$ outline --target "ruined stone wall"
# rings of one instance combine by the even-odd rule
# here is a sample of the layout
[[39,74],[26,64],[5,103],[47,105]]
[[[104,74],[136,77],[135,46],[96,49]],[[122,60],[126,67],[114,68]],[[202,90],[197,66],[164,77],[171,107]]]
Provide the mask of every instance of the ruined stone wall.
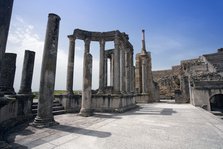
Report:
[[153,78],[155,82],[157,82],[160,89],[160,97],[163,98],[170,98],[174,97],[174,91],[180,88],[180,81],[179,76],[181,72],[180,66],[174,66],[173,68],[169,70],[153,71]]

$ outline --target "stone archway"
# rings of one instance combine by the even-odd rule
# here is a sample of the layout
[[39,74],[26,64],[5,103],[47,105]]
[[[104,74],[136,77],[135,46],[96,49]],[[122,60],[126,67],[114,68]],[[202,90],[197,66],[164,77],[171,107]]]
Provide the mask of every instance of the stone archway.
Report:
[[216,94],[212,96],[211,95],[210,102],[211,111],[219,111],[223,112],[223,94]]

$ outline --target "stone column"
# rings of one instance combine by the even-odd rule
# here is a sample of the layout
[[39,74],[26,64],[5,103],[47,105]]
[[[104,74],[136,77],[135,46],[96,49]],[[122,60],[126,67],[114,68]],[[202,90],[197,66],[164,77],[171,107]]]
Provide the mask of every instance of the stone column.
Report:
[[105,41],[106,40],[102,39],[100,41],[100,58],[99,73],[99,92],[97,93],[103,93],[105,82],[105,58],[106,60],[105,55]]
[[148,83],[147,74],[148,76],[147,71],[147,62],[145,57],[142,57],[142,93],[148,93],[148,84],[147,86]]
[[110,86],[113,86],[113,82],[114,72],[114,54],[111,54],[110,61]]
[[115,45],[114,54],[114,70],[113,85],[113,89],[114,93],[118,93],[119,95],[120,91],[120,48],[119,50],[120,46],[120,43],[118,35],[117,34],[119,33],[116,33],[114,44],[115,44],[114,47]]
[[122,48],[120,51],[120,89],[121,93],[125,93],[126,92],[125,87],[126,83],[125,85],[125,50],[123,45]]
[[69,49],[68,58],[67,73],[67,94],[69,95],[73,95],[73,79],[74,69],[74,65],[75,49],[75,37],[72,35],[70,35],[68,36],[69,40]]
[[135,68],[133,64],[133,49],[130,49],[129,57],[130,61],[129,59],[130,67],[129,65],[130,69],[129,67],[130,77],[130,81],[131,79],[130,86],[130,90],[133,94],[135,91]]
[[43,56],[41,72],[40,84],[39,95],[38,111],[35,119],[33,125],[37,127],[48,127],[53,125],[58,124],[58,123],[54,121],[53,112],[52,114],[52,109],[54,97],[54,92],[55,82],[56,70],[57,52],[58,44],[59,26],[60,18],[58,15],[50,13],[48,17],[47,29],[46,32],[44,49]]
[[104,60],[104,85],[103,86],[104,88],[107,87],[107,57],[105,57]]
[[141,93],[142,91],[142,72],[141,57],[139,53],[137,54],[136,55],[136,62],[135,66],[136,64],[135,69],[135,89],[137,93]]
[[130,77],[131,72],[130,65],[131,61],[130,63],[130,56],[128,55],[130,55],[127,49],[125,52],[125,81],[126,87],[125,85],[126,89],[126,92],[129,93],[130,93],[131,81],[132,81]]
[[4,56],[4,62],[3,60],[4,65],[2,65],[2,72],[1,79],[2,79],[0,83],[0,93],[3,94],[12,95],[10,94],[15,94],[14,87],[13,89],[15,75],[16,63],[16,59],[17,55],[13,53],[5,53]]
[[91,94],[92,78],[92,55],[89,53],[90,49],[90,41],[91,40],[87,39],[85,41],[85,49],[83,65],[83,81],[82,98],[82,103],[80,113],[81,116],[86,116],[84,117],[91,116],[93,114],[91,106],[91,98],[92,92]]
[[32,92],[31,88],[33,75],[34,62],[35,58],[35,52],[27,50],[25,50],[25,54],[24,58],[22,74],[20,89],[18,93],[21,94],[31,94]]
[[2,79],[1,74],[3,60],[6,49],[7,40],[8,36],[8,34],[10,23],[12,11],[13,5],[13,1],[15,0],[0,0],[0,83]]

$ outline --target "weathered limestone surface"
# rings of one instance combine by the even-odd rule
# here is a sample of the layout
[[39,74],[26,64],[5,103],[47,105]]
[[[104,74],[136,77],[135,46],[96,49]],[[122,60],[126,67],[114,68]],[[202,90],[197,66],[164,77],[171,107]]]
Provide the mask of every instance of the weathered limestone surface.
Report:
[[43,57],[41,72],[41,77],[40,84],[38,110],[37,115],[34,121],[33,125],[37,127],[46,127],[57,124],[55,123],[52,112],[52,108],[54,97],[53,93],[54,93],[55,80],[56,72],[57,49],[58,44],[59,26],[60,18],[58,15],[54,14],[49,14],[45,40],[44,50]]
[[99,67],[100,65],[99,72],[99,93],[102,93],[105,86],[105,82],[108,81],[104,79],[107,79],[105,76],[107,72],[105,69],[106,69],[107,62],[106,64],[107,58],[105,56],[105,41],[106,40],[102,39],[100,41],[100,63]]
[[116,35],[115,39],[114,43],[115,42],[114,57],[114,68],[113,66],[114,70],[113,85],[114,93],[120,93],[120,48],[119,50],[120,46],[120,43],[118,35]]
[[33,75],[33,71],[35,58],[35,52],[27,50],[25,50],[25,54],[24,58],[22,74],[20,89],[18,93],[21,94],[31,94],[32,92],[31,88]]
[[13,4],[14,0],[0,0],[0,83],[1,81],[1,69],[3,61],[4,55],[5,54],[7,41],[9,29],[11,17]]
[[2,67],[2,72],[1,79],[2,79],[0,83],[0,93],[6,94],[10,95],[8,94],[15,94],[14,87],[13,88],[15,75],[16,65],[16,59],[17,55],[12,53],[5,53],[4,59]]
[[[134,76],[133,55],[133,47],[129,41],[128,35],[117,30],[109,32],[94,32],[77,29],[75,29],[72,36],[71,34],[70,38],[80,39],[85,41],[84,68],[83,80],[82,101],[80,115],[86,116],[90,116],[92,113],[92,102],[95,103],[92,99],[91,94],[97,94],[94,99],[101,100],[110,100],[111,95],[115,101],[111,103],[119,103],[119,106],[115,106],[111,107],[107,106],[106,109],[119,108],[119,109],[127,107],[136,100],[132,100],[134,97],[134,80],[135,80]],[[90,42],[93,41],[99,42],[100,46],[100,52],[99,75],[99,89],[94,92],[91,91],[91,77],[92,73],[90,69],[93,69],[88,65],[92,64],[92,58],[90,52]],[[73,101],[77,101],[74,97],[66,97],[60,98],[63,103],[68,109],[72,111],[69,107],[79,108],[78,107],[76,102],[72,102],[72,106],[66,106]],[[114,49],[109,49],[105,50],[105,42],[110,41],[114,42]],[[110,73],[110,87],[109,84],[107,81],[108,75],[108,70]],[[110,58],[110,70],[107,69],[107,62]],[[126,95],[130,96],[132,97],[121,97]],[[104,106],[99,104],[99,108]],[[69,81],[73,81],[71,78]],[[96,102],[99,103],[104,103],[102,102]]]
[[90,53],[86,52],[85,51],[84,58],[84,64],[85,68],[84,66],[83,77],[83,82],[82,99],[82,104],[80,112],[81,117],[82,116],[90,116],[94,113],[92,113],[91,100],[92,100],[91,98],[92,94],[91,92],[92,78],[92,55]]
[[68,35],[69,41],[69,51],[68,58],[67,73],[67,89],[68,95],[71,95],[72,97],[73,93],[73,81],[74,69],[74,65],[75,49],[75,37],[74,39],[72,35],[70,35],[69,37]]
[[173,67],[171,68],[173,69],[167,70],[154,71],[152,72],[155,83],[156,82],[157,82],[160,89],[160,94],[161,98],[174,98],[175,94],[175,90],[179,90],[180,88],[180,80],[181,68],[180,66],[177,66]]
[[159,88],[155,86],[153,79],[151,67],[151,57],[150,52],[147,52],[145,46],[145,32],[146,31],[142,30],[142,48],[141,53],[136,54],[136,59],[135,78],[135,89],[138,96],[137,98],[136,96],[136,102],[142,102],[146,103],[148,102],[159,101],[157,95],[159,95]]

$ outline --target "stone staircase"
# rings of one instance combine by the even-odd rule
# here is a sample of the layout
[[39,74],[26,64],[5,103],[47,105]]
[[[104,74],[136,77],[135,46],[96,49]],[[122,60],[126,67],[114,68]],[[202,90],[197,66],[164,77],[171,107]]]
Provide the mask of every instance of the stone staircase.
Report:
[[[66,111],[62,105],[63,104],[59,103],[59,101],[53,101],[53,115],[58,115],[66,113]],[[34,100],[32,106],[32,113],[34,117],[37,115],[38,101]]]
[[223,120],[223,111],[211,111],[212,114],[218,117]]

